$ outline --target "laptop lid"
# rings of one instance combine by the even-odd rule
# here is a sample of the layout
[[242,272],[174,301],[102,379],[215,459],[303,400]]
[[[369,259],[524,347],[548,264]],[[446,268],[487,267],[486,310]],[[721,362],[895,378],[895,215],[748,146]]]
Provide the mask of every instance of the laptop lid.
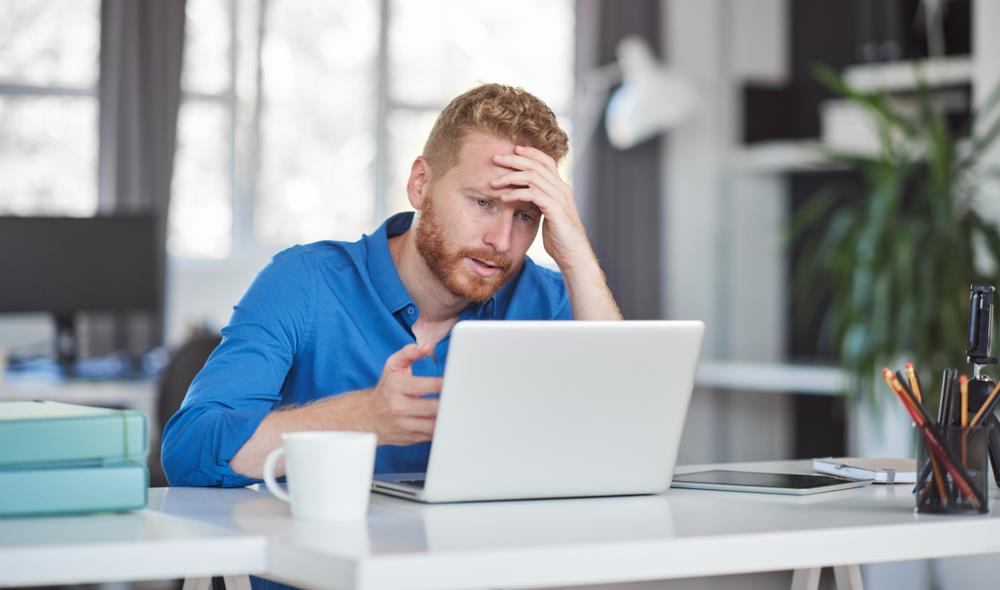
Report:
[[423,490],[416,498],[430,502],[514,499],[660,493],[670,486],[705,326],[697,321],[470,321],[457,324],[453,331],[433,444]]

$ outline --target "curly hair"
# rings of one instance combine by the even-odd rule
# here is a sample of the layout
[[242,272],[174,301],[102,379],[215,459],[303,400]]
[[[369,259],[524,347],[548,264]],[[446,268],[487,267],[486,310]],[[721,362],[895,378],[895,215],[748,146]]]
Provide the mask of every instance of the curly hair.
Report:
[[555,115],[545,103],[522,88],[492,83],[478,86],[454,98],[439,115],[423,149],[423,156],[437,173],[444,173],[456,163],[462,140],[469,131],[483,132],[519,145],[526,145],[539,149],[551,157],[558,163],[568,152],[568,136],[559,126]]

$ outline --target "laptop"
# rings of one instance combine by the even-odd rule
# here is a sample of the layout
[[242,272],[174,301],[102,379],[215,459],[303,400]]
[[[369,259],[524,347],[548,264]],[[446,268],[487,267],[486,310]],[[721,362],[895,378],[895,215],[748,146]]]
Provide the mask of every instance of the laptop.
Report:
[[372,487],[377,492],[429,503],[664,493],[670,486],[704,332],[704,324],[696,321],[465,321],[453,329],[432,447],[426,473],[376,474]]

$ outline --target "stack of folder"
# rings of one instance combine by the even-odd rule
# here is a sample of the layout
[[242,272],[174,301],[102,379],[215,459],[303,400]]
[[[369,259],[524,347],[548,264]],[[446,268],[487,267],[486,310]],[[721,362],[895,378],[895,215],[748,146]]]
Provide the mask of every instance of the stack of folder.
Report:
[[52,402],[0,402],[0,516],[15,516],[127,511],[145,507],[147,499],[148,473],[146,462],[149,446],[148,425],[146,415],[138,411],[97,408]]

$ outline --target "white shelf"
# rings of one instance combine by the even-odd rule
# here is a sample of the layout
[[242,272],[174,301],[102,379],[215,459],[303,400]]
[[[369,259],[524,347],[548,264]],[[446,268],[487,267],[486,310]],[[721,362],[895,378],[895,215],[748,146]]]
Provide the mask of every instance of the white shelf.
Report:
[[836,367],[769,363],[734,362],[714,360],[702,360],[699,365],[695,380],[695,388],[809,394],[838,396],[844,391],[847,381],[847,377],[843,370]]
[[844,79],[852,87],[863,92],[895,92],[916,90],[917,86],[917,67],[921,70],[925,84],[930,87],[952,86],[972,83],[974,72],[973,60],[967,56],[958,56],[923,60],[857,65],[846,68],[844,72]]
[[778,140],[758,143],[735,150],[730,161],[735,172],[749,174],[768,174],[801,171],[836,170],[843,169],[845,165],[830,160],[823,151],[823,144],[817,140]]

